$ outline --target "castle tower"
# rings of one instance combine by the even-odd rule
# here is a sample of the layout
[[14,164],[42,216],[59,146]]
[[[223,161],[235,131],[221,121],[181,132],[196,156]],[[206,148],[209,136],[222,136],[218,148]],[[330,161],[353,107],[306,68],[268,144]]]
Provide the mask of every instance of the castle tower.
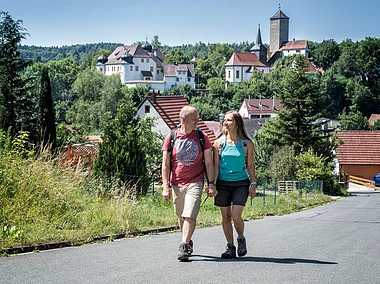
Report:
[[255,54],[262,63],[266,63],[267,61],[267,49],[262,43],[260,27],[260,25],[259,23],[257,36],[255,44],[250,50],[250,52]]
[[270,19],[270,52],[272,53],[278,50],[283,44],[288,42],[289,36],[289,17],[288,17],[281,11],[281,7],[279,7],[279,9]]

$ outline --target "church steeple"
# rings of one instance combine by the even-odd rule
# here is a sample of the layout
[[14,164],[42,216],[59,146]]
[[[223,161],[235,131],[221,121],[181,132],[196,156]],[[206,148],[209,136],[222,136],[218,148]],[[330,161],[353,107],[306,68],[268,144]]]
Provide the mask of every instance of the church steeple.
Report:
[[258,31],[256,39],[256,45],[262,45],[261,33],[260,28],[260,22],[258,26]]
[[260,28],[260,23],[258,26],[258,30],[255,44],[250,50],[250,52],[256,54],[256,55],[261,62],[266,63],[267,61],[267,49],[262,43],[261,33]]

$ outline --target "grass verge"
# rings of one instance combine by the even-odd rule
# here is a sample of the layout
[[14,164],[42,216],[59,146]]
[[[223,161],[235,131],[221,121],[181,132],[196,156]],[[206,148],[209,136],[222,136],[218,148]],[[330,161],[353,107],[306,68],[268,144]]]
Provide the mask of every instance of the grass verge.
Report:
[[[59,168],[50,161],[37,160],[30,160],[0,150],[0,251],[10,248],[60,242],[76,245],[88,242],[102,236],[107,236],[122,235],[129,235],[135,232],[143,232],[154,228],[173,227],[178,226],[172,203],[165,202],[161,197],[160,189],[154,193],[137,199],[130,194],[116,195],[101,194],[100,185],[92,181],[89,175],[77,173]],[[277,196],[275,205],[274,196],[257,197],[253,200],[252,205],[248,202],[243,214],[244,220],[252,220],[268,215],[281,215],[301,210],[330,202],[333,200],[322,194],[299,195],[296,191],[287,195]],[[218,208],[213,205],[213,198],[207,198],[204,193],[200,214],[198,220],[198,227],[221,225],[221,216]]]

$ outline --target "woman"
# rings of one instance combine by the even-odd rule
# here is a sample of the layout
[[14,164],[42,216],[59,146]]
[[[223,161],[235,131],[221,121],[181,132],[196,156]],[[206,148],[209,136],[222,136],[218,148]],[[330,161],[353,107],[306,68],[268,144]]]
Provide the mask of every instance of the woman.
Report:
[[244,122],[240,114],[235,111],[230,111],[225,114],[223,125],[223,136],[214,142],[214,159],[215,177],[217,193],[215,197],[214,204],[220,207],[222,218],[222,226],[227,242],[226,251],[220,256],[224,259],[236,258],[236,248],[234,244],[232,221],[238,237],[237,239],[238,247],[237,252],[238,256],[243,256],[247,254],[246,241],[244,235],[244,222],[242,218],[242,213],[249,194],[252,201],[256,194],[256,180],[254,160],[254,146],[244,127]]

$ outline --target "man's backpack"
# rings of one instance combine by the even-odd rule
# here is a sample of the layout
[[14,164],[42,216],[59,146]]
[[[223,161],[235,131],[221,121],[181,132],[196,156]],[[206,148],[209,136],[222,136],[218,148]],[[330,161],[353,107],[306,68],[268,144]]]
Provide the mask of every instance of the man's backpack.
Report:
[[[221,135],[223,136],[218,139],[219,144],[218,145],[219,160],[220,158],[221,160],[221,154],[226,144],[226,137],[225,135]],[[247,139],[244,139],[240,140],[242,144],[244,152],[245,160],[246,164],[247,163],[248,151],[248,141]]]

